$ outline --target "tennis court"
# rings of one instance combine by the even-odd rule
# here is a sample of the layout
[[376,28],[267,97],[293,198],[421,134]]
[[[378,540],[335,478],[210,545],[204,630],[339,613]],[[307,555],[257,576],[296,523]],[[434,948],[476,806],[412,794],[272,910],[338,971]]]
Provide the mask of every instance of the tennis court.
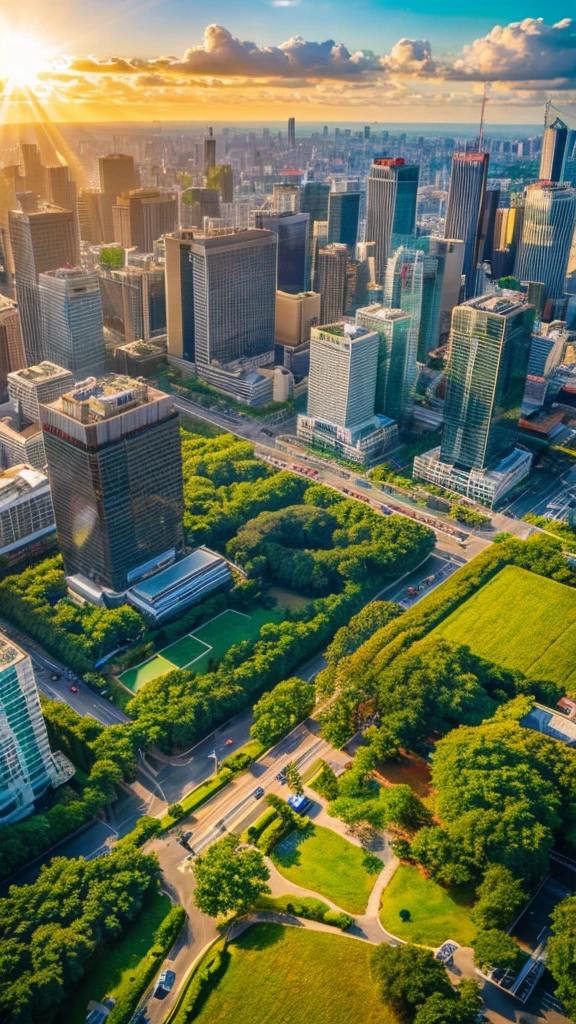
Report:
[[283,610],[279,608],[271,609],[257,608],[249,615],[228,609],[187,635],[163,649],[156,655],[139,665],[124,671],[118,678],[120,682],[134,693],[138,692],[146,683],[176,669],[192,669],[200,674],[208,671],[210,659],[220,660],[232,645],[255,638],[264,624],[271,622],[280,622],[283,618]]

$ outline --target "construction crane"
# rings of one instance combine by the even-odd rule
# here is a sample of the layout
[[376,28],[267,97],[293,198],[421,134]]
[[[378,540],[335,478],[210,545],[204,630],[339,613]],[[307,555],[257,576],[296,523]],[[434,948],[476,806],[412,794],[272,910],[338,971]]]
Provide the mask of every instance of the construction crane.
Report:
[[479,138],[478,151],[482,152],[484,137],[485,113],[488,100],[488,95],[489,83],[485,80],[481,112],[480,125]]

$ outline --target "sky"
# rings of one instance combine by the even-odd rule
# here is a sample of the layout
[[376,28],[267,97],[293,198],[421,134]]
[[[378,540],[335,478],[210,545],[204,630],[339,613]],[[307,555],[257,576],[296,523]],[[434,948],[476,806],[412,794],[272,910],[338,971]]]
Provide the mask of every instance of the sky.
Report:
[[25,120],[89,121],[152,120],[278,121],[293,114],[298,121],[435,122],[467,123],[477,120],[485,81],[489,83],[488,123],[538,124],[547,98],[576,118],[576,19],[570,19],[574,1],[489,0],[467,5],[457,0],[199,0],[22,0],[3,15],[4,0],[0,0],[0,121]]

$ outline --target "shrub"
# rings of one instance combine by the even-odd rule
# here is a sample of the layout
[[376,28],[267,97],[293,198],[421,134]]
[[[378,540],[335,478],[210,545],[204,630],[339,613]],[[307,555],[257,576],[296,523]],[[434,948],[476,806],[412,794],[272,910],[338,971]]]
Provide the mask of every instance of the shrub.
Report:
[[341,911],[328,910],[323,917],[323,922],[326,924],[332,925],[341,929],[342,930],[346,930],[354,921],[353,917]]

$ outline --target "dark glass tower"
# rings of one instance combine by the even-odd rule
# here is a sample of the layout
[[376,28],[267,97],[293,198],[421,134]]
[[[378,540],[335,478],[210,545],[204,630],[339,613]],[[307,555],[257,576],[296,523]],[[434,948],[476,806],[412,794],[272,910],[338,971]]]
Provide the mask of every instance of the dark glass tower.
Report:
[[309,219],[308,213],[293,213],[286,211],[280,213],[259,212],[255,213],[255,226],[260,229],[267,229],[276,233],[278,238],[277,289],[292,294],[297,294],[306,290],[307,282],[307,242]]
[[552,123],[546,126],[544,134],[539,174],[539,178],[543,181],[558,184],[563,182],[566,160],[569,155],[568,151],[569,131],[567,126],[558,116]]
[[419,176],[419,167],[415,165],[406,165],[403,158],[376,158],[371,167],[367,180],[366,203],[366,225],[365,240],[375,242],[375,268],[377,281],[382,284],[389,254],[392,234],[411,235],[415,232],[417,199]]
[[474,290],[476,267],[479,259],[479,255],[489,158],[487,153],[454,154],[452,165],[445,226],[444,238],[459,239],[465,242],[463,272],[466,276],[466,296],[470,298]]
[[360,192],[333,192],[329,194],[328,215],[328,243],[332,242],[346,244],[349,254],[353,257],[357,240],[360,203]]

